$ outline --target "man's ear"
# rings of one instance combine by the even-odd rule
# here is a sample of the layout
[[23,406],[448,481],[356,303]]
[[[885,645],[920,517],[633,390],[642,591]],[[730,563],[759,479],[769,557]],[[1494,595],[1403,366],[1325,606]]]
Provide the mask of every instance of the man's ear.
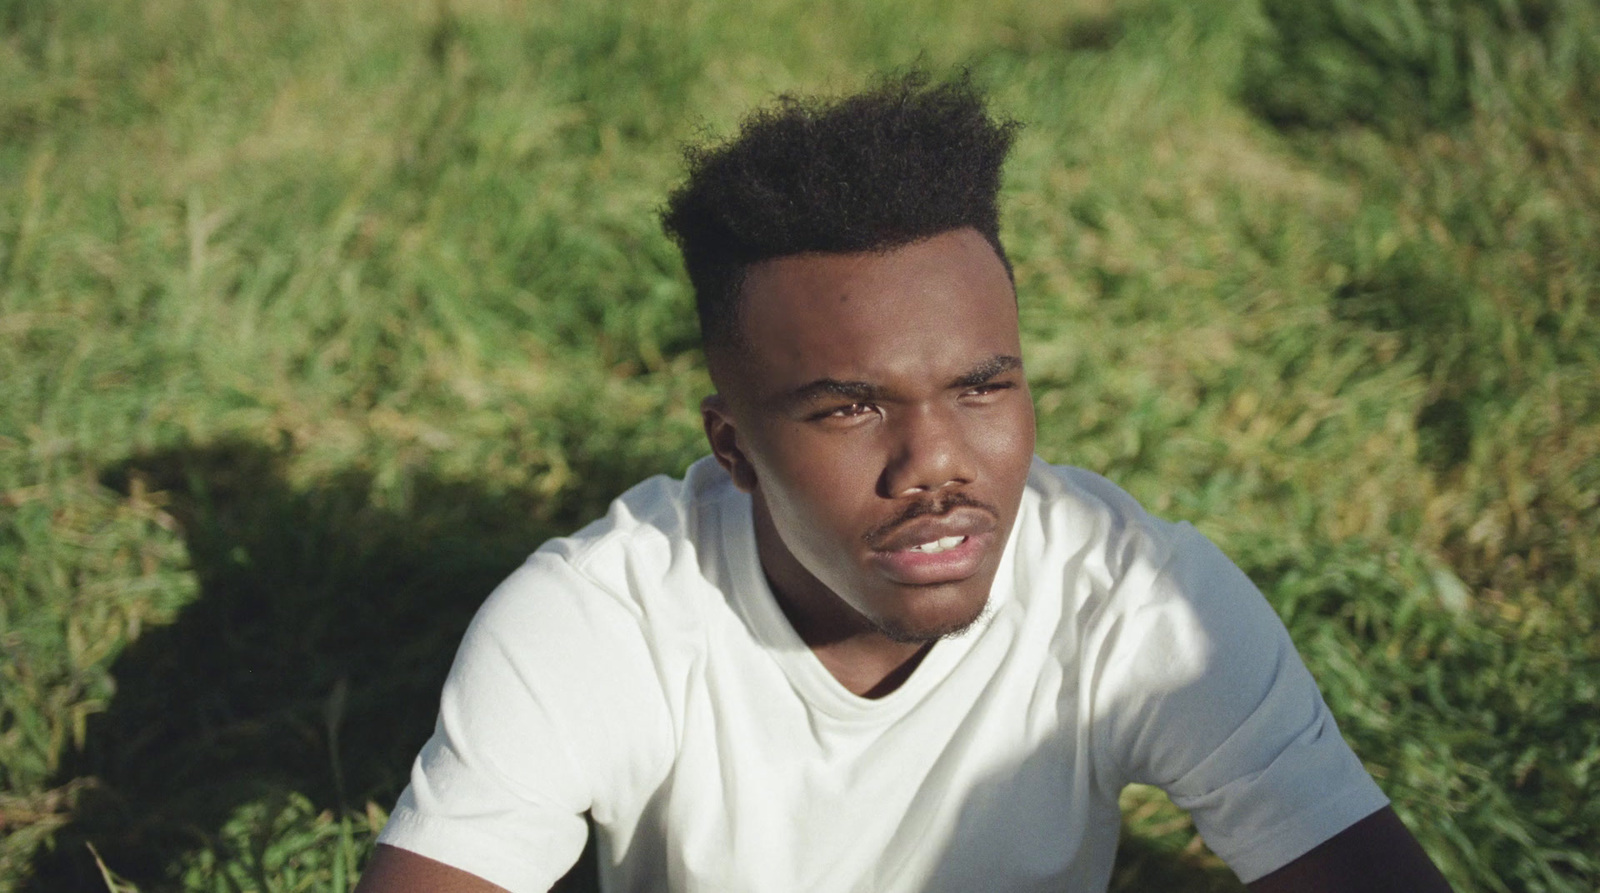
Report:
[[739,446],[736,425],[726,400],[719,394],[711,394],[703,399],[701,406],[703,426],[711,449],[718,462],[726,470],[736,487],[746,493],[752,492],[756,485],[756,477],[754,468]]

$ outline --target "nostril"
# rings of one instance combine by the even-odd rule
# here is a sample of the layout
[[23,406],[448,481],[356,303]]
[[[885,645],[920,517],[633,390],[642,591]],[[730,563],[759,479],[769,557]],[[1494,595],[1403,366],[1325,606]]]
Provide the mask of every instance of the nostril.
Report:
[[923,484],[912,485],[907,487],[900,491],[900,495],[911,495],[938,490],[942,490],[962,483],[959,479],[953,478],[935,486],[931,486]]

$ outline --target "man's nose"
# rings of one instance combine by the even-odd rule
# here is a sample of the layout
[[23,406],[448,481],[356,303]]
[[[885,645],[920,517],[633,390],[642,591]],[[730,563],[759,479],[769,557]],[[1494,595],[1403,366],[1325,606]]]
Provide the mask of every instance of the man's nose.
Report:
[[902,409],[887,427],[892,440],[880,484],[880,497],[899,498],[938,491],[947,487],[972,483],[974,472],[965,435],[948,409],[936,406],[923,405]]

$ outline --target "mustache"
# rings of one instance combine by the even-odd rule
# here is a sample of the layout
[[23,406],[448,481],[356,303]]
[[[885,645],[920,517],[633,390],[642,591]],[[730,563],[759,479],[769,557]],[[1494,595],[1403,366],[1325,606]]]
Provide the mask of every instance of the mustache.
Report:
[[887,539],[900,527],[918,518],[926,516],[942,516],[957,508],[973,508],[986,512],[995,518],[999,516],[998,510],[990,504],[962,493],[957,492],[941,498],[922,500],[911,504],[895,516],[867,532],[863,537],[866,544],[873,546]]

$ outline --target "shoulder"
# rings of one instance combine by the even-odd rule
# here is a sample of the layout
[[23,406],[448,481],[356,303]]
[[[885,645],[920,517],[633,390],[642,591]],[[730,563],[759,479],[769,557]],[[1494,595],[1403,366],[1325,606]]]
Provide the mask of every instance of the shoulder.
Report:
[[1093,583],[1081,594],[1074,617],[1082,622],[1080,659],[1088,674],[1094,748],[1111,780],[1157,784],[1193,816],[1207,842],[1243,877],[1253,878],[1282,865],[1386,802],[1345,743],[1276,613],[1245,573],[1190,524],[1156,519],[1120,488],[1091,472],[1036,463],[1029,490],[1038,507],[1028,523],[1051,529],[1076,550],[1074,562]]
[[1209,549],[1210,544],[1186,522],[1170,522],[1150,514],[1134,497],[1101,475],[1081,468],[1050,464],[1035,458],[1018,518],[1018,558],[1047,571],[1059,564],[1078,592],[1078,600],[1126,602],[1152,592],[1169,565],[1195,549]]
[[1029,485],[1029,497],[1036,505],[1025,513],[1026,523],[1037,528],[1035,538],[1053,548],[1058,543],[1065,548],[1069,572],[1092,583],[1093,591],[1087,597],[1100,600],[1109,617],[1138,621],[1120,633],[1183,633],[1200,647],[1219,638],[1230,640],[1281,625],[1250,579],[1206,537],[1188,523],[1164,520],[1149,513],[1132,496],[1102,476],[1086,470],[1036,461]]
[[665,598],[684,610],[701,594],[718,596],[711,557],[723,523],[740,513],[742,497],[715,463],[703,459],[691,466],[682,480],[658,474],[634,486],[613,501],[605,515],[572,534],[546,541],[496,591],[484,609],[490,616],[531,601],[557,599],[563,594],[604,601],[636,617]]
[[1036,576],[1062,569],[1070,619],[1078,633],[1075,640],[1095,653],[1097,692],[1113,694],[1120,706],[1137,712],[1160,702],[1188,704],[1207,714],[1219,688],[1240,694],[1240,710],[1280,673],[1300,674],[1292,645],[1274,611],[1244,572],[1191,524],[1155,518],[1121,488],[1093,472],[1037,462],[1028,488],[1035,505],[1020,516],[1034,531],[1024,533],[1029,554],[1055,556]]
[[703,458],[692,465],[681,480],[658,474],[634,486],[613,501],[605,515],[570,535],[550,540],[538,549],[542,553],[557,555],[586,573],[602,572],[615,561],[669,561],[678,554],[695,547],[704,534],[706,516],[731,509],[740,495],[715,463]]
[[658,475],[636,485],[613,502],[605,516],[571,535],[545,542],[492,592],[469,624],[444,689],[440,716],[451,745],[470,751],[530,793],[550,787],[541,769],[521,765],[533,742],[545,742],[544,764],[574,767],[573,774],[598,790],[625,789],[624,775],[642,765],[654,773],[670,752],[668,676],[679,674],[703,646],[707,616],[724,599],[701,565],[702,542],[729,504],[715,476],[696,464],[681,481]]

